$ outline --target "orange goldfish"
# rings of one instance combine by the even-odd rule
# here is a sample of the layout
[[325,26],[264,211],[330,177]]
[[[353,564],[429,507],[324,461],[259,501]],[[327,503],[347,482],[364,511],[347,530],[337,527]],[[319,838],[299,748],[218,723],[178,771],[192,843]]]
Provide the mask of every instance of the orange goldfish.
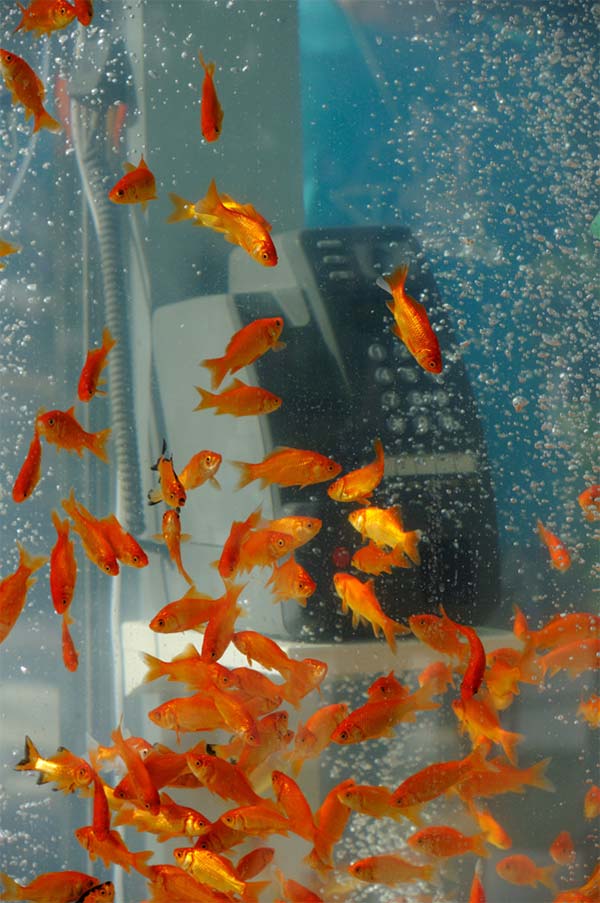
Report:
[[33,436],[28,452],[21,468],[15,480],[12,491],[12,499],[17,503],[21,503],[31,496],[37,485],[40,479],[41,475],[42,448],[37,427],[35,424]]
[[539,519],[537,525],[538,532],[542,540],[546,546],[550,555],[550,560],[552,567],[562,572],[568,569],[571,565],[571,557],[567,548],[563,542],[546,528]]
[[83,759],[77,757],[64,747],[59,747],[55,755],[49,759],[42,758],[32,740],[26,735],[25,740],[25,754],[23,759],[15,766],[15,770],[26,771],[30,770],[39,772],[38,784],[56,782],[56,789],[65,793],[69,793],[89,787],[93,780],[93,771],[90,765]]
[[216,389],[228,373],[233,374],[252,363],[269,350],[278,351],[285,348],[285,343],[279,340],[284,324],[282,317],[256,319],[238,330],[231,338],[222,357],[211,359],[204,359],[200,364],[210,370],[211,376],[211,388]]
[[225,604],[227,593],[238,594],[242,590],[241,586],[231,587],[222,597],[214,598],[198,592],[193,584],[182,598],[167,604],[154,616],[149,625],[151,630],[160,633],[172,633],[197,628],[209,620],[212,614]]
[[315,592],[316,584],[306,570],[296,562],[292,555],[286,563],[280,566],[274,565],[272,575],[265,585],[273,587],[274,603],[284,600],[294,600],[306,608],[306,600]]
[[243,702],[233,694],[214,688],[212,692],[212,697],[225,725],[233,732],[242,736],[245,743],[252,745],[259,745],[259,740],[256,722]]
[[184,506],[186,501],[186,492],[173,466],[173,456],[166,457],[166,440],[163,439],[163,444],[161,454],[151,469],[158,472],[161,486],[148,492],[149,505],[153,505],[163,501],[168,505],[174,508],[180,508]]
[[193,219],[194,225],[210,227],[215,231],[224,233],[226,240],[241,247],[255,260],[263,266],[275,266],[278,260],[276,250],[270,235],[271,225],[249,204],[241,205],[226,194],[219,195],[214,179],[210,183],[206,196],[195,204],[187,201],[175,194],[169,194],[175,208],[167,222],[175,222],[186,219]]
[[195,387],[201,397],[201,401],[193,410],[202,410],[216,408],[216,415],[229,414],[237,417],[258,415],[271,413],[279,408],[282,403],[282,399],[271,392],[260,387],[248,386],[236,377],[230,386],[219,394],[214,394],[198,386]]
[[574,865],[576,858],[576,853],[571,836],[568,831],[563,831],[559,833],[550,846],[549,852],[554,862],[560,865]]
[[470,894],[468,903],[487,903],[487,899],[479,875],[476,869],[470,889]]
[[505,830],[491,814],[488,809],[480,809],[472,805],[469,808],[472,816],[473,816],[485,838],[486,842],[500,849],[506,850],[512,848],[512,840]]
[[17,541],[17,547],[19,551],[19,564],[17,570],[0,581],[0,644],[4,641],[14,626],[25,605],[28,590],[38,581],[30,575],[45,565],[48,560],[46,556],[34,556],[27,552],[23,546]]
[[544,678],[549,670],[551,678],[561,670],[566,670],[573,680],[586,670],[592,669],[596,670],[600,669],[600,638],[577,641],[559,646],[539,658],[538,662]]
[[456,628],[459,633],[466,637],[469,645],[469,659],[466,666],[460,688],[462,701],[470,699],[477,693],[481,685],[486,667],[486,655],[482,642],[474,629],[451,620],[440,605],[443,616]]
[[397,268],[391,275],[384,278],[380,276],[376,281],[378,286],[391,294],[393,300],[387,302],[387,306],[393,315],[395,322],[391,330],[405,345],[411,354],[423,369],[436,374],[442,372],[442,359],[438,340],[432,329],[424,306],[405,292],[405,284],[408,272],[408,264]]
[[392,887],[400,883],[406,883],[414,881],[421,881],[432,882],[436,868],[432,865],[421,866],[407,861],[396,854],[390,853],[371,856],[353,863],[347,868],[350,874],[361,881],[384,884]]
[[262,802],[258,804],[240,807],[228,810],[220,816],[220,820],[230,828],[250,836],[266,836],[273,833],[288,835],[288,831],[294,828],[287,817],[275,810],[269,802]]
[[235,869],[227,858],[208,850],[189,848],[177,848],[173,852],[178,864],[199,882],[226,893],[232,892],[243,896],[247,884],[239,878]]
[[336,728],[332,734],[331,741],[342,744],[351,744],[374,738],[395,736],[393,728],[400,721],[415,721],[414,712],[420,710],[439,709],[439,704],[430,702],[430,691],[425,688],[416,691],[408,696],[391,698],[368,702],[351,712]]
[[89,511],[76,501],[73,488],[68,498],[61,501],[62,506],[73,522],[73,528],[80,536],[84,550],[89,559],[101,570],[106,573],[115,576],[119,573],[119,567],[114,550],[99,522]]
[[[338,800],[354,811],[377,818],[388,817],[400,822],[404,816],[394,805],[391,791],[384,786],[354,785],[345,789],[338,794]],[[412,813],[405,816],[411,819]]]
[[545,772],[551,760],[547,758],[525,769],[519,769],[502,761],[499,757],[491,760],[486,764],[485,769],[474,769],[459,781],[455,786],[456,791],[464,799],[468,801],[474,797],[488,797],[508,793],[522,793],[526,786],[531,786],[554,793],[555,788],[546,776]]
[[183,651],[174,657],[171,662],[165,662],[147,653],[142,653],[149,670],[143,682],[149,682],[166,675],[170,681],[179,681],[185,683],[192,688],[208,690],[212,686],[222,689],[227,689],[235,685],[235,679],[233,673],[223,666],[217,663],[209,663],[204,661],[194,645],[190,643],[185,647]]
[[496,873],[504,880],[515,885],[528,885],[534,887],[541,883],[553,891],[558,891],[553,876],[557,866],[537,867],[530,857],[522,854],[517,854],[500,860],[496,865]]
[[355,629],[360,622],[369,622],[372,626],[375,637],[379,636],[379,630],[383,633],[392,652],[396,651],[395,635],[409,634],[409,629],[385,615],[375,595],[373,588],[374,583],[372,579],[363,584],[360,580],[347,573],[338,572],[333,576],[335,591],[342,601],[342,613],[352,610],[352,625]]
[[153,815],[146,807],[133,807],[127,804],[121,806],[114,822],[115,826],[126,825],[132,825],[140,832],[149,832],[157,835],[157,842],[167,841],[175,837],[198,837],[210,828],[210,821],[203,815],[195,809],[175,803],[166,793],[161,793],[160,798],[160,811]]
[[412,849],[440,858],[447,858],[468,853],[484,857],[489,857],[489,853],[485,845],[484,834],[479,834],[468,836],[448,826],[430,826],[419,831],[407,838],[407,843]]
[[340,502],[349,502],[358,501],[366,505],[374,490],[382,480],[384,472],[384,452],[382,442],[377,437],[374,444],[376,458],[374,462],[340,477],[327,487],[327,494],[334,500]]
[[[18,253],[21,249],[19,246],[15,245],[10,242],[0,239],[0,258],[14,253]],[[0,260],[0,270],[4,269],[6,265],[3,261]]]
[[[150,884],[152,895],[151,899],[152,903],[202,903],[229,903],[230,898],[222,896],[219,891],[214,891],[205,884],[201,884],[185,871],[176,865],[158,865],[148,867],[151,873]],[[200,839],[205,840],[207,835]]]
[[277,878],[280,884],[282,893],[285,897],[288,903],[324,903],[323,898],[306,887],[291,879],[287,879],[279,869],[276,869]]
[[108,458],[105,446],[111,433],[111,428],[102,430],[96,433],[89,433],[85,431],[74,417],[74,405],[66,411],[54,410],[47,412],[42,411],[37,415],[36,424],[39,433],[50,443],[54,444],[60,449],[76,453],[80,458],[85,448],[108,464]]
[[190,539],[190,535],[181,532],[181,525],[179,513],[176,508],[170,508],[165,511],[162,518],[162,530],[161,534],[155,534],[153,538],[164,542],[170,557],[176,566],[182,577],[193,587],[194,582],[183,566],[181,554],[181,543]]
[[302,791],[294,779],[279,770],[273,770],[271,774],[271,781],[277,802],[287,817],[290,823],[290,830],[307,840],[314,842],[315,828],[312,811]]
[[240,859],[237,865],[238,874],[242,880],[247,881],[254,877],[266,868],[272,860],[275,852],[274,848],[264,847],[260,847],[253,850]]
[[72,22],[75,17],[75,9],[65,0],[32,0],[26,9],[21,3],[17,3],[23,15],[21,21],[13,31],[33,31],[36,38],[44,34],[48,35],[53,31],[63,29]]
[[577,501],[582,509],[585,519],[591,522],[600,518],[600,485],[592,485],[579,494]]
[[589,699],[581,701],[577,710],[577,714],[581,714],[588,723],[592,729],[600,728],[600,696],[596,695],[592,695]]
[[32,903],[70,903],[77,900],[98,883],[97,879],[84,873],[73,871],[49,872],[39,875],[29,885],[21,885],[11,878],[5,872],[0,872],[0,881],[4,886],[4,890],[0,895],[0,900],[11,901],[32,901]]
[[376,679],[367,689],[367,694],[371,700],[381,699],[400,698],[405,698],[410,695],[410,689],[405,685],[399,682],[395,676],[393,670],[388,675],[384,675]]
[[218,99],[214,84],[213,78],[215,70],[215,63],[213,62],[206,64],[200,51],[198,55],[205,74],[202,89],[201,112],[201,129],[203,136],[207,142],[214,142],[220,137],[223,118],[223,111]]
[[403,781],[392,794],[392,804],[400,809],[411,809],[418,811],[415,807],[419,807],[424,803],[436,798],[445,793],[452,787],[478,768],[485,768],[485,754],[488,747],[478,746],[468,755],[461,759],[435,763],[420,770]]
[[107,393],[98,387],[106,384],[100,378],[100,374],[107,364],[107,355],[117,342],[112,336],[109,329],[105,327],[103,331],[101,348],[89,350],[81,372],[78,384],[78,399],[83,402],[88,402],[96,395],[106,395]]
[[452,670],[444,661],[436,661],[425,667],[418,677],[419,687],[428,686],[432,689],[432,695],[441,695],[445,693],[449,686],[455,686]]
[[443,614],[439,617],[432,614],[418,614],[409,616],[408,621],[410,628],[417,638],[436,651],[463,661],[468,653],[467,647],[460,641],[459,634],[454,623]]
[[411,563],[402,550],[400,544],[390,551],[386,551],[378,546],[375,542],[370,541],[367,545],[355,552],[351,560],[352,566],[370,575],[377,576],[383,573],[391,574],[394,567],[405,568],[411,568]]
[[11,93],[13,104],[19,102],[24,106],[26,119],[33,115],[34,121],[33,133],[41,128],[45,128],[53,131],[61,130],[61,125],[44,109],[43,102],[45,94],[45,88],[41,81],[26,61],[14,53],[0,48],[0,69],[7,87]]
[[334,461],[316,452],[286,447],[281,447],[268,454],[263,461],[254,464],[236,461],[231,462],[239,468],[242,474],[237,488],[241,489],[255,480],[260,480],[261,488],[265,488],[273,484],[286,487],[291,486],[298,486],[303,487],[332,479],[341,471],[341,466]]
[[256,527],[260,519],[260,508],[250,514],[246,520],[242,522],[234,521],[231,526],[229,535],[224,545],[219,561],[215,563],[222,578],[225,581],[234,576],[238,568],[241,546],[248,533]]
[[208,480],[217,490],[221,488],[219,483],[215,475],[219,468],[222,461],[222,457],[219,453],[208,450],[202,450],[194,455],[179,474],[179,480],[186,491],[197,488]]
[[580,612],[562,613],[553,618],[537,631],[529,631],[523,614],[519,611],[519,622],[518,637],[526,642],[526,646],[536,650],[543,649],[550,649],[598,637],[600,633],[600,616],[592,613]]
[[75,13],[78,20],[82,25],[86,27],[91,23],[93,16],[93,0],[74,0]]
[[61,521],[54,509],[51,514],[53,524],[57,532],[57,540],[52,550],[50,558],[50,584],[51,594],[55,611],[59,614],[63,614],[69,607],[73,598],[77,575],[77,564],[74,552],[74,544],[69,538],[69,524],[68,520]]
[[144,211],[149,201],[157,199],[155,177],[148,167],[142,155],[137,167],[127,161],[123,165],[125,175],[117,181],[107,195],[112,202],[119,204],[131,204],[140,203]]
[[[127,772],[133,786],[133,798],[140,806],[156,817],[160,812],[160,801],[159,794],[153,783],[142,758],[130,745],[126,744],[119,724],[116,729],[112,731],[111,738],[120,757],[127,768]],[[115,796],[119,796],[115,787]]]
[[240,767],[216,756],[192,752],[187,755],[187,763],[190,770],[198,779],[202,785],[207,787],[210,791],[224,799],[234,800],[241,806],[251,806],[266,802],[253,789],[248,779]]
[[291,552],[294,545],[293,538],[288,534],[268,529],[249,530],[240,546],[239,557],[237,571],[243,573],[251,570],[256,567],[274,566],[276,561]]
[[276,708],[282,703],[282,698],[279,694],[282,687],[276,684],[257,670],[243,667],[238,667],[228,673],[232,681],[239,689],[241,698],[245,699],[248,704],[257,704],[262,701],[268,701],[272,708]]
[[64,611],[62,618],[62,657],[65,668],[71,672],[77,671],[79,660],[79,655],[69,630],[69,626],[75,622],[69,615],[68,611]]
[[98,523],[114,550],[117,559],[127,566],[138,568],[144,567],[148,565],[148,557],[135,538],[128,532],[124,529],[114,514],[108,516],[99,520]]
[[212,698],[201,692],[188,697],[175,697],[148,712],[148,716],[153,723],[166,730],[174,730],[178,741],[181,733],[222,729],[227,727]]
[[585,795],[584,802],[584,815],[586,819],[591,820],[598,817],[600,814],[600,786],[592,785]]
[[489,696],[453,700],[452,709],[462,725],[462,729],[468,731],[473,744],[477,744],[484,738],[501,745],[509,761],[514,765],[516,761],[515,746],[525,738],[522,734],[510,732],[502,729],[499,720]]
[[267,670],[277,670],[282,676],[286,677],[292,674],[296,662],[288,657],[276,642],[263,634],[253,631],[240,631],[233,634],[232,641],[239,652],[246,656],[249,664],[256,661]]
[[343,703],[334,703],[317,709],[308,719],[305,725],[299,724],[296,732],[294,750],[287,755],[292,763],[292,771],[297,775],[300,771],[304,762],[310,758],[317,758],[330,742],[332,733],[340,722],[348,716],[348,704]]
[[355,784],[354,780],[350,778],[344,780],[332,788],[328,793],[315,814],[314,819],[316,827],[314,848],[305,861],[319,869],[327,869],[332,867],[332,857],[333,847],[338,843],[342,836],[349,818],[351,810],[340,801],[340,794]]
[[399,546],[402,552],[416,565],[420,565],[420,556],[418,550],[418,545],[421,535],[419,531],[405,531],[399,508],[395,507],[387,509],[378,508],[374,507],[357,509],[349,514],[348,519],[353,527],[364,537],[375,542],[378,546],[393,549]]
[[78,828],[75,832],[75,836],[82,847],[88,851],[89,857],[93,862],[97,858],[101,859],[107,868],[111,863],[119,865],[128,873],[132,867],[143,875],[149,876],[149,867],[146,862],[153,856],[152,850],[134,853],[129,850],[117,832],[110,830],[105,834],[101,834],[92,826]]

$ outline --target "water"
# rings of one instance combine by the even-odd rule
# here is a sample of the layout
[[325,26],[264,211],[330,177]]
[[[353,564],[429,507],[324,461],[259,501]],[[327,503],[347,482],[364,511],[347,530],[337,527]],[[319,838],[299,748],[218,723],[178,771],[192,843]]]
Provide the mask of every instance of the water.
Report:
[[[16,568],[15,538],[37,554],[49,554],[56,537],[49,516],[71,489],[97,515],[114,511],[150,554],[150,567],[106,578],[77,550],[79,576],[72,612],[80,666],[72,675],[61,664],[60,625],[49,598],[47,569],[41,570],[20,619],[2,646],[1,817],[0,869],[24,883],[42,872],[74,868],[116,881],[117,900],[149,897],[141,878],[90,864],[72,831],[92,822],[89,801],[36,786],[33,776],[14,771],[27,733],[47,756],[60,744],[85,757],[96,742],[106,745],[121,715],[126,732],[174,746],[174,739],[149,721],[146,712],[183,690],[164,681],[143,686],[142,650],[170,660],[189,638],[154,634],[146,626],[160,607],[187,589],[156,539],[163,507],[145,504],[164,436],[179,470],[201,447],[222,453],[221,492],[208,485],[193,491],[182,513],[184,562],[202,592],[219,596],[223,586],[211,562],[218,558],[231,524],[262,504],[264,517],[304,513],[324,520],[322,532],[297,556],[318,584],[305,610],[291,601],[272,606],[260,571],[245,587],[239,629],[258,629],[279,640],[293,657],[318,657],[330,665],[320,700],[314,691],[289,718],[293,730],[325,701],[362,705],[368,684],[389,669],[411,686],[433,655],[415,639],[400,639],[397,655],[342,613],[331,580],[359,545],[342,506],[327,499],[324,484],[298,489],[237,491],[233,460],[257,461],[271,447],[286,444],[327,453],[349,470],[371,461],[375,436],[385,444],[386,475],[374,498],[381,505],[400,505],[408,529],[421,529],[422,566],[375,579],[384,611],[400,620],[444,603],[451,617],[477,628],[489,649],[511,643],[513,603],[538,627],[560,612],[598,611],[597,525],[584,520],[576,497],[598,479],[598,242],[592,233],[598,101],[597,4],[321,1],[213,2],[98,4],[93,23],[37,40],[15,28],[18,10],[3,9],[4,46],[27,59],[47,85],[47,108],[70,121],[60,134],[32,133],[4,86],[0,91],[2,180],[0,237],[22,246],[1,271],[0,362],[2,578]],[[548,889],[511,886],[496,876],[495,864],[507,854],[526,853],[540,866],[552,863],[547,850],[560,830],[571,832],[577,853],[576,865],[557,871],[560,889],[582,885],[597,862],[598,822],[583,818],[583,794],[599,780],[597,735],[576,711],[580,701],[599,693],[597,669],[572,680],[561,672],[541,689],[527,685],[500,716],[503,727],[526,735],[517,750],[522,768],[549,757],[554,794],[534,789],[485,801],[514,842],[509,852],[489,846],[482,874],[488,900],[548,901]],[[345,778],[392,788],[423,766],[467,754],[469,743],[457,733],[449,691],[440,708],[396,729],[396,736],[347,747],[333,745],[301,772],[301,785],[314,811],[332,786]],[[10,496],[39,409],[69,408],[87,349],[98,345],[105,324],[118,339],[107,370],[108,396],[75,408],[86,430],[112,427],[109,465],[43,447],[42,481],[31,500],[17,506]],[[192,410],[209,378],[197,361],[220,355],[233,332],[257,317],[283,315],[286,350],[263,357],[243,375],[284,398],[282,409],[268,416],[235,419]],[[164,222],[172,210],[169,191],[197,201],[214,177],[220,190],[255,208],[271,222],[280,264],[267,270],[208,229]],[[390,331],[385,296],[374,280],[409,261],[408,292],[424,302],[440,340],[445,369],[439,377],[422,370]],[[339,882],[356,858],[405,848],[411,825],[353,814],[335,853]],[[467,900],[475,858],[452,859],[435,887],[352,886],[351,900]],[[128,160],[137,163],[142,152],[156,177],[158,198],[146,211],[111,205],[106,196]],[[207,145],[199,132],[200,49],[217,63],[216,84],[225,115],[221,140]],[[301,863],[311,845],[294,835],[268,838],[282,872],[323,893],[324,882]],[[429,803],[424,819],[474,833],[475,824],[455,798]],[[538,517],[568,545],[573,563],[563,574],[552,568],[535,528]],[[133,850],[155,849],[154,863],[173,862],[171,848],[128,828],[124,839]],[[172,795],[216,819],[229,804],[176,789]],[[242,664],[230,646],[222,660],[229,666]],[[183,749],[204,735],[187,735]]]

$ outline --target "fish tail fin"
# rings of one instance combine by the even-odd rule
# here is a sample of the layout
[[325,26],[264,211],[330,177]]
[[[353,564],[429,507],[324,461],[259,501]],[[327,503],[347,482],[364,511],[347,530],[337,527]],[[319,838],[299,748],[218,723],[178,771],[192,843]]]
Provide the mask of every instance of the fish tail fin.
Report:
[[211,181],[205,197],[196,204],[196,214],[202,214],[215,215],[216,212],[221,205],[221,201],[217,190],[214,178]]
[[194,218],[195,214],[194,209],[194,204],[191,202],[174,193],[170,193],[169,197],[175,208],[167,219],[167,223],[172,223]]
[[52,510],[51,515],[52,522],[58,534],[61,535],[66,533],[68,536],[69,530],[69,524],[68,520],[62,521],[59,516],[57,510]]
[[374,447],[376,458],[379,464],[382,465],[384,464],[384,449],[381,441],[378,436],[374,441]]
[[485,844],[485,836],[483,833],[473,837],[473,841],[472,852],[480,856],[485,858],[489,858],[490,853]]
[[4,885],[4,892],[0,896],[0,900],[7,901],[14,901],[23,899],[22,895],[22,888],[15,880],[11,878],[5,872],[0,872],[0,880]]
[[513,604],[514,619],[513,630],[514,635],[521,640],[528,642],[531,636],[528,625],[527,618],[518,605]]
[[102,346],[103,350],[107,353],[114,347],[116,343],[116,339],[113,337],[109,327],[104,327],[102,335]]
[[34,133],[43,128],[53,131],[60,131],[62,127],[59,122],[52,117],[43,107],[39,112],[34,114],[34,126],[33,131]]
[[147,674],[145,676],[143,682],[151,682],[161,677],[165,673],[162,667],[162,661],[158,658],[146,652],[142,652],[142,657],[148,668]]
[[549,792],[555,792],[555,786],[547,777],[545,773],[551,761],[551,757],[547,757],[529,768],[530,774],[528,781],[530,785]]
[[199,61],[207,75],[213,76],[215,71],[215,62],[211,62],[207,64],[204,59],[203,55],[199,50],[198,55]]
[[554,879],[554,874],[557,868],[557,864],[538,868],[538,881],[555,893],[558,889]]
[[26,735],[25,739],[24,758],[21,760],[14,766],[15,770],[35,770],[36,763],[40,758],[39,752],[30,737]]
[[197,386],[196,387],[201,399],[199,403],[193,410],[203,410],[217,406],[216,397],[213,393],[209,392],[201,387]]
[[421,536],[420,531],[416,530],[405,533],[402,545],[402,550],[415,565],[420,565],[421,561],[418,546]]
[[392,652],[396,652],[396,647],[395,636],[411,632],[404,625],[390,618],[386,618],[381,624],[382,629],[386,640]]
[[515,765],[517,764],[516,745],[525,739],[524,735],[503,730],[499,732],[498,740],[511,764]]
[[105,447],[111,433],[111,428],[107,428],[93,435],[93,438],[90,443],[90,451],[106,463],[108,463],[108,455]]
[[240,470],[241,474],[237,487],[240,490],[257,478],[254,473],[254,466],[253,464],[240,461],[232,461],[231,463]]
[[153,851],[142,851],[132,854],[132,865],[138,872],[148,878],[152,878],[152,867],[146,864],[153,855]]
[[396,269],[392,274],[386,277],[387,284],[392,292],[398,292],[400,295],[404,294],[404,288],[409,268],[408,264],[403,264]]
[[17,541],[17,545],[19,550],[20,558],[19,565],[27,568],[32,573],[45,565],[48,560],[48,556],[34,556],[30,553]]
[[136,808],[125,805],[121,805],[118,810],[114,818],[113,823],[115,826],[130,825],[134,823],[133,814]]
[[[148,501],[151,506],[157,504],[163,500],[162,490],[159,485],[159,487],[152,489],[148,491]],[[162,535],[159,540],[164,541]]]
[[272,884],[271,880],[262,881],[245,882],[245,887],[241,895],[242,899],[247,903],[258,903],[260,894],[264,890]]
[[211,374],[211,388],[214,389],[218,388],[225,376],[228,370],[227,362],[224,356],[219,358],[211,359],[205,359],[200,362],[200,365],[208,369]]

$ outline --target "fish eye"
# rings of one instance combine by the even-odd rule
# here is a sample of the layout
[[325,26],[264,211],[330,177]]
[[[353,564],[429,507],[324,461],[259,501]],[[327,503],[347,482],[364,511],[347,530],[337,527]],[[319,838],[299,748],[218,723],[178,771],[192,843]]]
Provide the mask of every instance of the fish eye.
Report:
[[125,193],[124,189],[120,188],[122,189],[118,189],[116,193],[118,197],[122,197],[126,194]]
[[54,418],[48,418],[47,423],[47,425],[51,427],[54,426],[55,421]]
[[348,732],[344,730],[340,734],[340,739],[344,740],[348,739]]
[[12,54],[6,54],[5,59],[6,62],[8,63],[12,62],[13,56],[12,58]]
[[268,260],[269,258],[269,256],[267,252],[266,251],[261,254],[263,260]]
[[105,572],[109,574],[110,574],[112,570],[110,564],[106,564],[104,568]]
[[137,555],[133,555],[132,557],[132,561],[137,564],[139,560],[139,559]]
[[163,618],[161,618],[156,622],[158,627],[162,627],[161,628],[165,626],[165,619]]

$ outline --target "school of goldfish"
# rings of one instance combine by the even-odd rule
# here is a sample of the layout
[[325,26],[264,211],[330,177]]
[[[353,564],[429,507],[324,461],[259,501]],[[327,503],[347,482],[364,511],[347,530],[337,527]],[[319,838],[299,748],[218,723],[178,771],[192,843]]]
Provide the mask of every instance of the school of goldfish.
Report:
[[[168,662],[145,652],[146,683],[165,678],[182,686],[171,699],[148,712],[148,719],[165,732],[165,743],[125,736],[120,722],[111,733],[111,744],[90,750],[89,761],[62,747],[45,759],[29,736],[16,770],[38,772],[38,783],[92,800],[91,822],[74,832],[91,861],[137,871],[147,879],[150,903],[228,903],[267,900],[288,903],[346,899],[365,883],[403,888],[418,883],[419,900],[433,900],[445,883],[444,863],[455,857],[477,856],[468,903],[487,901],[482,861],[501,850],[494,870],[509,886],[546,886],[556,903],[589,903],[600,900],[600,865],[578,886],[558,886],[559,869],[571,869],[579,854],[568,831],[560,831],[542,862],[517,851],[529,838],[512,839],[483,801],[508,793],[522,795],[532,788],[554,793],[549,758],[520,768],[517,749],[525,736],[503,728],[502,717],[524,684],[544,690],[561,670],[572,680],[600,668],[600,615],[566,609],[533,630],[520,610],[515,608],[512,645],[486,650],[476,628],[440,614],[413,613],[404,624],[386,615],[377,597],[376,580],[396,569],[419,567],[421,531],[405,527],[400,508],[377,505],[377,491],[384,476],[385,456],[382,441],[374,436],[374,459],[343,475],[341,464],[313,450],[279,447],[258,462],[232,461],[240,473],[238,490],[257,480],[261,488],[327,485],[327,495],[337,504],[352,505],[347,518],[363,542],[351,558],[351,567],[369,579],[341,570],[334,575],[331,598],[356,624],[366,624],[397,653],[397,637],[411,635],[431,650],[433,661],[418,676],[416,688],[403,683],[392,672],[374,679],[362,704],[352,710],[344,701],[317,706],[304,724],[289,722],[304,699],[325,685],[327,665],[318,658],[291,659],[275,640],[238,624],[245,575],[259,568],[271,569],[263,592],[275,602],[307,606],[319,580],[296,561],[293,552],[313,540],[323,525],[320,519],[299,514],[267,521],[259,508],[233,524],[216,565],[224,587],[216,599],[199,591],[182,558],[182,522],[191,492],[209,484],[216,489],[222,454],[202,448],[178,471],[165,443],[151,467],[157,478],[147,502],[164,506],[160,539],[188,590],[165,605],[149,620],[150,631],[170,634],[193,630],[202,635],[200,649],[190,642]],[[6,641],[25,605],[36,574],[49,562],[50,599],[62,622],[62,656],[66,670],[77,672],[79,659],[70,631],[79,567],[72,534],[77,534],[83,555],[107,576],[117,577],[121,566],[144,569],[150,562],[148,554],[112,513],[89,512],[70,487],[64,487],[63,512],[51,511],[57,539],[49,554],[35,555],[18,542],[19,567],[0,581],[0,643]],[[352,745],[396,736],[425,712],[438,712],[446,702],[464,739],[465,756],[400,775],[397,786],[360,785],[347,774],[312,809],[299,783],[301,768],[332,744]],[[233,334],[221,357],[201,361],[213,391],[197,385],[197,407],[236,417],[268,415],[286,401],[263,388],[248,386],[239,377],[217,394],[222,382],[270,351],[284,352],[282,317],[256,319]],[[204,198],[194,204],[171,193],[174,209],[169,221],[188,220],[221,233],[266,267],[278,264],[269,223],[249,204],[242,205],[217,190],[213,179]],[[72,408],[37,412],[30,447],[12,488],[13,502],[24,504],[42,480],[42,441],[82,457],[85,451],[108,464],[110,427],[91,434],[82,428]],[[39,875],[26,886],[0,871],[1,900],[30,900],[39,903],[113,903],[114,884],[80,872],[63,870]],[[392,295],[393,332],[424,370],[441,373],[442,353],[424,307],[405,292],[407,265],[377,283]],[[339,848],[352,813],[376,820],[393,819],[409,829],[403,848],[346,862]],[[27,63],[11,51],[0,50],[0,67],[14,103],[21,103],[35,130],[61,128],[43,107],[44,86]],[[93,18],[92,0],[32,0],[16,29],[43,36],[77,21],[87,27]],[[77,399],[84,405],[108,393],[102,375],[116,341],[105,327],[100,345],[89,350],[77,383]],[[113,203],[145,205],[156,197],[155,179],[142,156],[108,192]],[[221,138],[223,114],[214,83],[215,65],[198,56],[204,72],[201,102],[201,132],[207,143]],[[273,863],[275,850],[265,844],[272,835],[291,835],[307,846],[303,861],[309,887],[285,876],[296,863]],[[177,844],[171,862],[151,863],[152,851],[132,852],[116,828],[125,826]],[[432,821],[430,802],[445,797],[472,821],[470,834]],[[536,526],[552,567],[563,572],[572,565],[567,546],[539,520]],[[193,806],[175,803],[165,788],[186,792],[190,803],[221,800],[222,814],[212,822]],[[600,788],[588,781],[579,801],[582,821],[600,817]],[[586,522],[600,520],[600,487],[592,484],[577,498]],[[600,728],[600,696],[582,697],[576,713],[593,730]],[[231,645],[247,660],[249,667],[228,668],[220,661]],[[110,784],[101,774],[119,760],[122,778]],[[8,241],[0,241],[0,257],[19,250]],[[180,744],[187,734],[200,735],[188,749]],[[212,731],[228,733],[230,742],[220,743]],[[240,856],[237,846],[252,847]]]

